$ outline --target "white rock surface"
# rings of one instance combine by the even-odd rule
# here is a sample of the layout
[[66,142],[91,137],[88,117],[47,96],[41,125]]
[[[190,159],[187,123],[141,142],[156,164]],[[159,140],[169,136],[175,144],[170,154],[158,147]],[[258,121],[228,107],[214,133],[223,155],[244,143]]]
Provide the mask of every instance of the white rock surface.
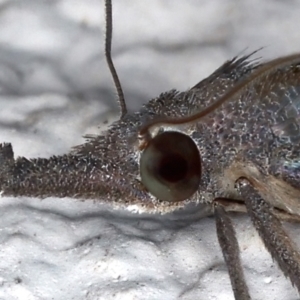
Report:
[[[214,218],[203,218],[202,208],[164,216],[138,215],[123,211],[114,211],[109,207],[90,201],[83,202],[71,199],[51,199],[10,198],[2,197],[0,203],[0,300],[17,300],[148,299],[162,300],[175,299],[233,299],[229,278],[216,237]],[[103,55],[103,2],[98,0],[60,0],[52,1],[30,0],[1,0],[0,22],[0,141],[12,142],[16,156],[35,157],[66,153],[72,146],[82,143],[84,134],[99,132],[98,128],[116,108],[115,95]],[[185,90],[207,76],[224,62],[246,49],[246,53],[265,46],[259,55],[270,58],[300,51],[299,27],[300,1],[244,0],[220,0],[118,1],[114,3],[114,26],[113,55],[131,111],[138,110],[142,104],[162,92],[174,88]],[[295,300],[299,296],[275,265],[253,228],[247,216],[234,216],[246,275],[253,299]],[[295,240],[299,235],[299,225],[287,225]]]

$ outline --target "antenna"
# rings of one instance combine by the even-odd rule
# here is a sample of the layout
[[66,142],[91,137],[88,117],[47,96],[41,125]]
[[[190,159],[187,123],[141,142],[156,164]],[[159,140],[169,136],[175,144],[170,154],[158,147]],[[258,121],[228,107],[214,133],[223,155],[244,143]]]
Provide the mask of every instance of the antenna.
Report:
[[121,84],[117,73],[112,60],[111,55],[112,32],[113,31],[112,18],[112,5],[111,0],[105,0],[105,19],[106,23],[105,34],[105,54],[106,60],[112,76],[116,90],[117,92],[119,105],[121,109],[121,118],[123,118],[127,113],[127,109],[125,100]]

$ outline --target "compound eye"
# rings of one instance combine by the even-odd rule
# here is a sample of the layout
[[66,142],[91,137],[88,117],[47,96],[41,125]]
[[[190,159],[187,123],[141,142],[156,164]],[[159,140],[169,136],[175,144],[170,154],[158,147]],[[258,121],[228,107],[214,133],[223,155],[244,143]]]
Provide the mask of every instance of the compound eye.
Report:
[[140,164],[140,173],[142,182],[151,194],[160,200],[171,202],[178,202],[187,199],[195,193],[199,186],[201,175],[201,161],[199,152],[197,147],[193,140],[187,135],[177,132],[165,132],[160,134],[159,134],[150,141],[141,155]]

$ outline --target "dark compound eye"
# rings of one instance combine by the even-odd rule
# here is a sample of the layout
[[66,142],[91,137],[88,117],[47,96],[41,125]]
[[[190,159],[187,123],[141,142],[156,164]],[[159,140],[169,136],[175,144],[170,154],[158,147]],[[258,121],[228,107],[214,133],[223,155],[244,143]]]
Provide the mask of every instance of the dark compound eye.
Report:
[[192,139],[186,135],[178,132],[165,132],[158,135],[151,140],[141,155],[140,164],[140,173],[142,182],[149,192],[157,198],[164,201],[173,202],[183,201],[193,195],[198,188],[201,176],[201,161],[199,152],[196,145]]

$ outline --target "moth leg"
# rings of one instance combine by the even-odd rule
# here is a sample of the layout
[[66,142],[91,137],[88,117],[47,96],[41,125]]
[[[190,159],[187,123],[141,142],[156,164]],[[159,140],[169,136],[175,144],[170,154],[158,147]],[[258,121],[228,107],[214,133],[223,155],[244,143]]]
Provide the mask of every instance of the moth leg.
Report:
[[283,273],[291,280],[292,284],[296,286],[299,292],[300,290],[300,255],[295,245],[283,228],[280,220],[276,217],[270,204],[263,200],[259,193],[251,184],[247,179],[241,178],[236,183],[239,191],[245,202],[249,214],[254,225],[262,239],[265,245],[272,257],[278,264]]
[[[228,270],[234,295],[236,300],[247,300],[251,299],[245,279],[240,259],[240,252],[234,228],[230,218],[229,217],[223,206],[218,203],[218,199],[216,199],[214,203],[214,212],[216,221],[216,225],[217,233],[218,238]],[[219,200],[222,201],[222,199]]]

